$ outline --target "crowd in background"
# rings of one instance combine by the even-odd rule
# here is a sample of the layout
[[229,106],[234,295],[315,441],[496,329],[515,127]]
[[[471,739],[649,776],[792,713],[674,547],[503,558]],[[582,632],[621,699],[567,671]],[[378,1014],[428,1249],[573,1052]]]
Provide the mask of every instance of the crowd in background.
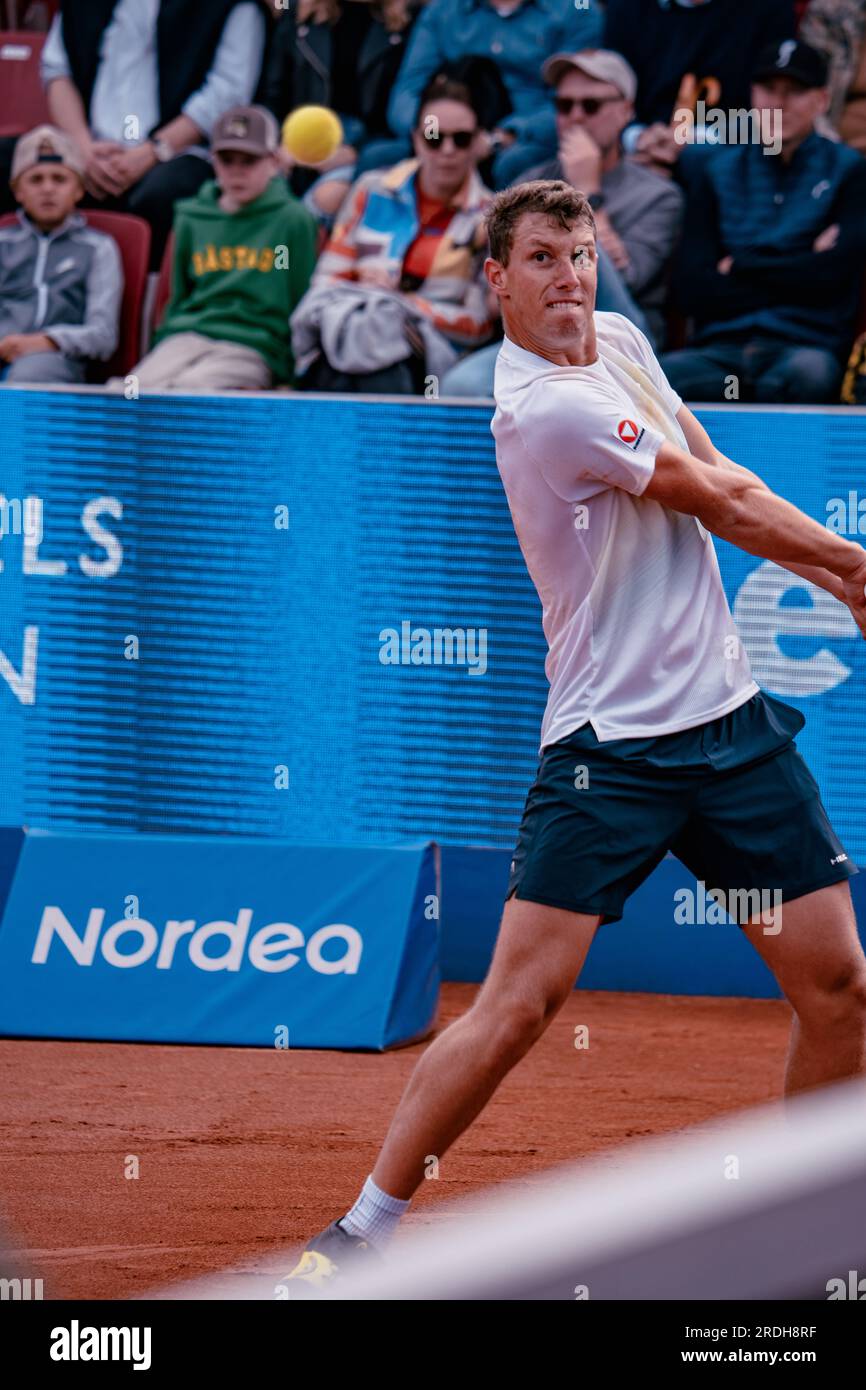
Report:
[[[18,211],[0,230],[0,376],[6,383],[86,381],[92,363],[110,359],[117,345],[124,274],[113,238],[89,225],[85,213],[98,208],[139,215],[151,226],[151,272],[171,262],[171,294],[135,374],[142,389],[298,389],[490,396],[501,332],[497,306],[484,278],[485,212],[495,190],[534,178],[562,178],[588,195],[597,227],[599,310],[625,314],[648,336],[675,390],[692,401],[836,402],[857,399],[866,381],[866,343],[858,337],[866,297],[866,0],[586,0],[291,0],[290,7],[254,0],[60,0],[42,49],[41,72],[51,121],[20,138],[0,137],[1,211]],[[308,104],[328,106],[341,118],[342,143],[317,165],[301,164],[280,142],[280,126],[290,112]]]

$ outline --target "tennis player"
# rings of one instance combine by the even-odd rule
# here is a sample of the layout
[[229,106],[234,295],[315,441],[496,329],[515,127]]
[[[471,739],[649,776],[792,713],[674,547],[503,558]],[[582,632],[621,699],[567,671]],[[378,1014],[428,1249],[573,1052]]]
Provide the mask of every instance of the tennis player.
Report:
[[866,959],[859,941],[848,880],[856,871],[827,818],[816,782],[793,743],[805,720],[796,709],[758,689],[729,610],[710,533],[803,576],[845,605],[866,637],[866,550],[823,527],[771,491],[758,476],[722,455],[663,375],[645,336],[620,314],[594,312],[597,264],[594,217],[585,197],[563,181],[534,181],[505,190],[491,204],[486,275],[501,303],[505,335],[495,374],[497,459],[523,555],[542,602],[550,692],[541,732],[540,763],[525,804],[494,961],[472,1008],[434,1040],[414,1069],[372,1173],[351,1210],[310,1242],[290,1279],[326,1288],[348,1263],[380,1254],[434,1156],[440,1160],[550,1023],[572,991],[598,926],[621,918],[624,904],[669,850],[722,901],[747,901],[747,890],[767,890],[778,912],[735,917],[793,1007],[794,1018],[785,1082],[787,1095],[866,1072]]

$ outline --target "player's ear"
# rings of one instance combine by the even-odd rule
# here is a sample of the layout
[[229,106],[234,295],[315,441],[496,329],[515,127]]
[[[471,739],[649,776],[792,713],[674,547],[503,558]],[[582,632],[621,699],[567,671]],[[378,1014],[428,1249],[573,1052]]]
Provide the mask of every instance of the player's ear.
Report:
[[507,275],[505,268],[498,261],[488,256],[484,263],[484,272],[489,284],[494,291],[501,293],[505,292]]

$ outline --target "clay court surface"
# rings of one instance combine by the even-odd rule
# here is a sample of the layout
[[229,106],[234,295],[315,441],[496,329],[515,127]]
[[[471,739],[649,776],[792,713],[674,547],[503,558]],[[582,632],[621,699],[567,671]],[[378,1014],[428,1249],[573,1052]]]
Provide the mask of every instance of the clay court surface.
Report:
[[[424,1043],[384,1054],[0,1039],[0,1210],[32,1277],[43,1276],[45,1298],[117,1298],[252,1260],[301,1240],[347,1209],[371,1168],[392,1112]],[[570,999],[539,1043],[507,1078],[484,1113],[443,1158],[438,1179],[424,1181],[401,1231],[437,1220],[438,1204],[587,1155],[618,1147],[779,1097],[783,1076],[791,1011],[785,1002],[578,991]],[[444,985],[437,1032],[472,1004],[478,985]],[[589,1050],[574,1049],[575,1028],[589,1026]],[[139,1179],[123,1176],[128,1154],[139,1159]]]

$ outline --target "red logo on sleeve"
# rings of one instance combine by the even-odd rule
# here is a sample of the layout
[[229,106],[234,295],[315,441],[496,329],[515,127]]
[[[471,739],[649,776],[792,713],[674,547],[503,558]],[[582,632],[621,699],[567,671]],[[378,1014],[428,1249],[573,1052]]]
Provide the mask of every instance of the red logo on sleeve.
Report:
[[634,451],[638,446],[644,434],[644,429],[631,419],[622,419],[617,426],[617,434],[620,440],[628,447]]

